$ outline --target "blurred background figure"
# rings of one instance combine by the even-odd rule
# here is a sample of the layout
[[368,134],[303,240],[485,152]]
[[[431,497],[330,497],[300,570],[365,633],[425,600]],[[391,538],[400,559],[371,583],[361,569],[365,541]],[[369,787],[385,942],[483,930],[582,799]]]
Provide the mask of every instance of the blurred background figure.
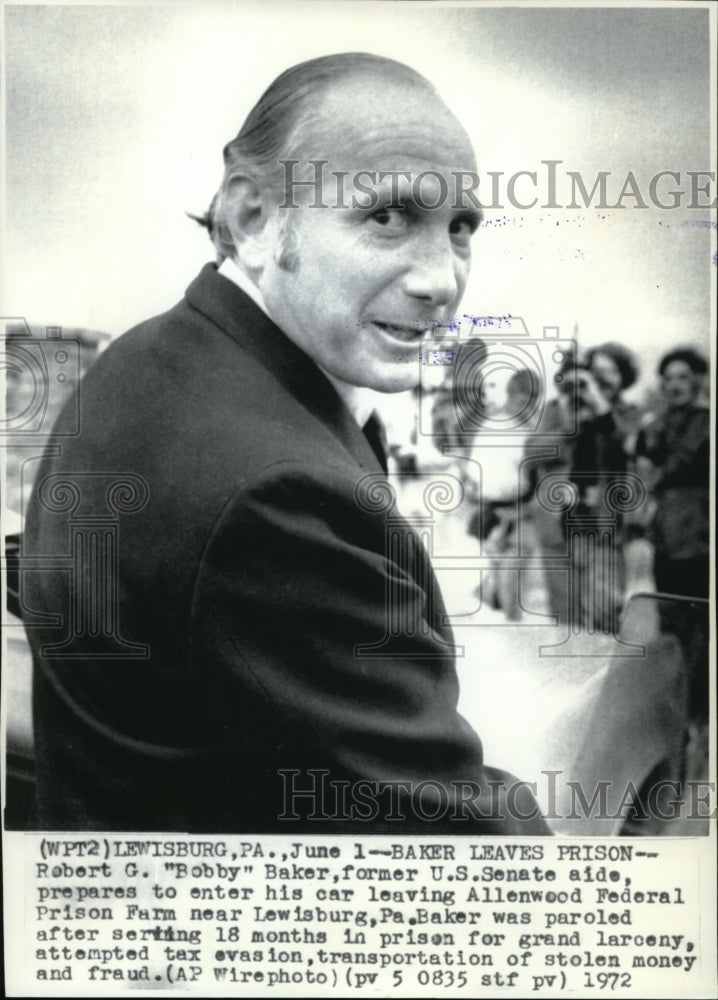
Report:
[[[483,554],[492,557],[492,568],[482,570],[478,591],[484,603],[501,611],[508,621],[519,621],[522,617],[522,591],[527,587],[533,591],[537,588],[536,571],[528,569],[520,571],[513,567],[501,567],[503,557],[532,555],[536,548],[531,509],[527,504],[533,494],[525,460],[525,445],[530,436],[527,421],[535,409],[536,399],[544,391],[535,374],[524,368],[500,372],[489,368],[482,383],[483,424],[477,432],[469,461],[462,466],[465,487],[473,512],[467,530],[481,542]],[[496,430],[512,432],[509,437],[496,438]],[[539,588],[543,589],[543,574],[539,574]]]
[[598,512],[604,509],[603,490],[614,477],[628,471],[630,457],[634,451],[640,423],[640,413],[637,406],[623,400],[623,393],[635,383],[639,373],[633,354],[621,344],[610,342],[588,350],[580,361],[574,390],[578,419],[578,430],[571,465],[572,474],[581,473],[581,478],[575,480],[579,486],[581,502],[587,509]]
[[706,359],[692,348],[679,348],[664,355],[658,367],[663,408],[639,433],[636,451],[636,466],[652,492],[655,508],[650,534],[654,547],[653,573],[658,592],[695,597],[709,597],[709,508],[710,414],[702,399],[708,367]]
[[[422,371],[421,383],[410,391],[392,395],[378,394],[377,408],[381,413],[388,441],[389,471],[400,511],[412,521],[425,521],[429,515],[434,522],[433,538],[441,554],[464,552],[467,526],[474,508],[464,499],[462,467],[482,418],[477,377],[486,352],[484,342],[478,338],[462,341],[448,337],[422,345],[421,357]],[[456,500],[445,509],[427,509],[425,492],[433,484],[446,489],[445,498],[452,494]],[[449,574],[449,582],[442,581],[442,586],[456,586],[456,574]]]
[[484,342],[477,337],[463,342],[452,340],[441,341],[435,350],[426,350],[423,354],[423,375],[421,384],[407,393],[396,394],[389,402],[394,402],[393,410],[383,399],[379,404],[387,431],[392,471],[401,477],[455,470],[459,460],[450,450],[468,445],[484,420],[479,377],[486,350]]
[[[646,596],[637,598],[648,649],[655,656],[668,649],[680,666],[685,685],[685,713],[680,778],[707,781],[709,774],[709,639],[710,533],[710,418],[707,389],[708,362],[702,354],[687,345],[664,354],[658,366],[659,394],[654,411],[646,415],[636,443],[635,468],[650,491],[649,515],[645,520],[647,543],[653,547],[652,572],[657,592],[651,617],[645,614],[650,602]],[[656,771],[645,782],[655,781]]]
[[625,556],[626,528],[622,516],[609,508],[605,500],[607,487],[629,471],[640,425],[640,412],[638,407],[624,400],[623,393],[636,382],[639,372],[634,355],[620,343],[608,342],[587,351],[582,360],[583,371],[579,371],[578,410],[578,432],[573,458],[571,474],[579,489],[579,512],[597,519],[608,514],[616,521],[612,543],[604,537],[597,551],[593,550],[588,531],[579,541],[572,553],[574,572],[581,576],[590,573],[593,578],[580,587],[579,625],[590,630],[595,628],[605,632],[616,632],[622,609],[626,584],[626,561]]
[[[575,536],[572,552],[573,593],[580,593],[580,600],[570,600],[569,575],[563,570],[547,570],[546,579],[550,611],[575,627],[611,632],[616,630],[622,605],[625,582],[624,527],[619,515],[607,508],[605,500],[605,489],[629,470],[640,424],[640,410],[624,400],[623,393],[637,381],[638,367],[633,354],[619,343],[606,342],[585,352],[577,362],[569,357],[558,373],[559,396],[547,403],[538,435],[564,431],[557,457],[536,464],[533,474],[535,486],[548,473],[564,473],[576,486],[578,505],[571,513],[591,521],[608,514],[616,523],[611,544],[604,539],[599,550],[595,551],[592,528]],[[566,512],[547,511],[538,503],[533,507],[539,546],[544,555],[560,557],[566,554],[567,537]],[[571,433],[575,420],[578,432]]]
[[[523,615],[520,587],[521,576],[514,570],[501,570],[501,556],[528,555],[535,550],[534,532],[530,509],[527,505],[532,493],[524,462],[524,447],[529,436],[524,419],[525,415],[532,412],[534,402],[541,390],[532,373],[526,369],[519,369],[511,375],[506,385],[504,406],[493,417],[514,430],[509,448],[484,449],[480,454],[484,476],[484,494],[487,535],[485,552],[495,557],[491,573],[483,575],[483,588],[488,584],[493,590],[495,604],[502,610],[509,621],[519,621]],[[524,576],[533,571],[525,570]]]
[[456,345],[453,368],[449,369],[444,393],[437,401],[434,412],[435,432],[441,434],[436,444],[447,449],[457,445],[466,445],[486,421],[486,404],[484,386],[484,367],[488,354],[485,342],[477,336]]

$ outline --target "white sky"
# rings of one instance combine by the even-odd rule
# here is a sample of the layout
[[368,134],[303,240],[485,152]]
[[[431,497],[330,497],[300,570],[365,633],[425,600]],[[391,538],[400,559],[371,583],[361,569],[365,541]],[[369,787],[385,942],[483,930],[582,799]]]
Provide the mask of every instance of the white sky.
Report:
[[[662,169],[681,172],[681,188],[689,190],[688,170],[711,170],[708,9],[698,4],[643,9],[446,7],[418,3],[238,2],[153,6],[6,6],[5,14],[6,86],[6,211],[2,311],[34,322],[92,327],[115,334],[174,303],[212,252],[206,237],[183,213],[204,211],[221,177],[221,150],[267,84],[287,66],[322,53],[364,49],[404,60],[433,78],[468,127],[478,152],[480,171],[544,170],[542,159],[562,160],[559,172],[579,170],[590,187],[598,170],[610,171],[609,202],[617,198],[628,170],[634,173],[645,196],[651,176]],[[584,345],[616,338],[635,348],[645,362],[676,341],[708,345],[715,231],[709,210],[635,210],[629,198],[625,210],[493,210],[476,239],[474,268],[463,306],[466,313],[523,316],[532,332],[554,324],[568,337],[577,321]]]

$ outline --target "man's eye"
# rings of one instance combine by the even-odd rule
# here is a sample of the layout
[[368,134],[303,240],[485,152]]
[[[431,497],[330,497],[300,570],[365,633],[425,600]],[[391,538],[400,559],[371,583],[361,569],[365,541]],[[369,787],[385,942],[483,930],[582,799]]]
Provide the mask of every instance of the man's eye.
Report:
[[457,218],[452,221],[449,227],[449,231],[454,241],[463,245],[468,245],[476,227],[472,224],[470,220],[461,218]]
[[397,207],[384,207],[376,211],[371,218],[378,225],[388,230],[399,231],[405,228],[407,224],[407,214],[404,208],[396,206]]

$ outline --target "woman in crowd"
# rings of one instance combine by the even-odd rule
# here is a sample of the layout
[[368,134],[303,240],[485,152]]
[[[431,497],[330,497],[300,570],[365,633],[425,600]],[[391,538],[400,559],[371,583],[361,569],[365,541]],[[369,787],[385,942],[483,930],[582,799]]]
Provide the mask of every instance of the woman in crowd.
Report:
[[[623,527],[619,513],[606,506],[607,488],[627,473],[638,429],[639,415],[637,408],[623,399],[623,392],[634,384],[639,373],[633,354],[620,344],[608,341],[585,352],[576,365],[571,357],[558,373],[559,396],[548,404],[537,436],[551,434],[558,445],[556,458],[536,464],[534,475],[539,494],[542,476],[561,473],[575,485],[579,504],[570,512],[574,522],[570,537],[571,572],[547,569],[546,578],[551,611],[574,626],[611,633],[616,632],[622,603],[625,574],[623,547]],[[548,510],[539,501],[534,512],[540,548],[545,556],[560,557],[566,555],[569,530],[566,511]],[[613,527],[611,542],[604,535],[596,542],[597,526],[606,516]]]
[[652,488],[656,508],[652,528],[652,539],[655,549],[653,570],[657,592],[708,598],[709,582],[709,505],[710,411],[700,401],[708,368],[705,358],[690,347],[672,350],[661,359],[658,372],[665,411],[640,432],[636,450],[638,469]]

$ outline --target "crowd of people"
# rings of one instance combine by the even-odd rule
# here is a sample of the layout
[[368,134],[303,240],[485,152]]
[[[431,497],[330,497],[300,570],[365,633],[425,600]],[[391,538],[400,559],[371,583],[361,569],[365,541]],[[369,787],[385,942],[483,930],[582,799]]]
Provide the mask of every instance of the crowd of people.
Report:
[[515,556],[537,557],[542,570],[545,609],[574,628],[616,633],[630,585],[635,580],[661,594],[707,598],[709,585],[709,501],[710,417],[707,401],[707,360],[692,347],[675,348],[662,356],[655,372],[656,384],[645,389],[642,403],[627,400],[624,395],[639,382],[639,365],[633,353],[621,343],[608,342],[566,357],[553,376],[553,396],[534,371],[518,366],[501,382],[489,350],[477,338],[456,346],[454,366],[447,366],[444,381],[431,396],[431,434],[414,433],[414,444],[394,450],[395,468],[401,475],[451,468],[462,481],[466,500],[457,511],[485,554],[492,557],[494,571],[482,568],[478,594],[511,621],[522,617],[516,568],[502,571],[502,561],[515,568]]

